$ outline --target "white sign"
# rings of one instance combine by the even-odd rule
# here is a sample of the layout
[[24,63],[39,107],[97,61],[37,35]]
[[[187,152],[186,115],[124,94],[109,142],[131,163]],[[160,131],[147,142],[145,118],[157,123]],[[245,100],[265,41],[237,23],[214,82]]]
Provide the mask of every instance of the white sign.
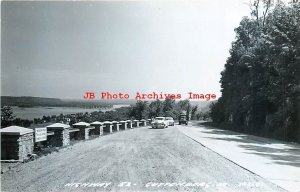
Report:
[[35,128],[35,142],[38,142],[47,140],[47,128]]

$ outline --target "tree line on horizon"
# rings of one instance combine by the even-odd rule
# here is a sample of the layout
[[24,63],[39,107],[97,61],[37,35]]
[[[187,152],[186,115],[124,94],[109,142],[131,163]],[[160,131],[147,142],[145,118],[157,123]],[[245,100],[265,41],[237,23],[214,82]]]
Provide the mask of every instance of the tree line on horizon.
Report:
[[192,105],[188,99],[176,101],[176,100],[168,98],[164,99],[166,100],[158,100],[158,99],[150,102],[146,101],[138,100],[135,105],[132,105],[130,109],[129,116],[139,120],[142,119],[148,119],[157,117],[162,116],[167,117],[171,117],[174,119],[178,119],[179,114],[183,111],[185,111],[187,115],[188,120],[194,120],[205,119],[209,116],[208,112],[203,111],[199,110],[198,105]]
[[222,95],[217,102],[212,104],[210,114],[214,123],[229,125],[230,129],[290,141],[295,141],[300,142],[300,116],[299,112],[300,106],[299,102],[300,98],[300,72],[300,3],[296,0],[286,3],[280,1],[262,0],[255,0],[251,5],[251,17],[244,17],[237,28],[235,29],[236,37],[229,52],[230,54],[225,64],[225,68],[221,73],[221,89]]

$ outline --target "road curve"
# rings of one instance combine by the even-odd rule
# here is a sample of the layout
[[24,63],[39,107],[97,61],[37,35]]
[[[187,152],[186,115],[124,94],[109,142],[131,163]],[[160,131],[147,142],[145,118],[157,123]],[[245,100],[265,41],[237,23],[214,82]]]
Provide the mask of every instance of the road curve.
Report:
[[56,152],[27,163],[16,166],[10,170],[5,172],[1,176],[1,191],[14,192],[18,192],[51,191],[55,192],[62,191],[231,191],[250,191],[257,192],[261,191],[265,192],[270,191],[285,191],[266,180],[234,164],[221,156],[206,148],[184,135],[178,130],[177,126],[164,129],[152,129],[146,127],[123,131],[84,142],[80,142]]

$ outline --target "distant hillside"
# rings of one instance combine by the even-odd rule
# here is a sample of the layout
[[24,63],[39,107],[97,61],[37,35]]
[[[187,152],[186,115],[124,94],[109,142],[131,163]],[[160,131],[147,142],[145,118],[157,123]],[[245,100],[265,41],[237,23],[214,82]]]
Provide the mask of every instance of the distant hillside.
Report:
[[37,106],[41,106],[48,105],[46,106],[60,105],[62,104],[62,100],[55,98],[51,98],[33,97],[17,97],[5,96],[1,96],[1,105],[17,106],[24,107]]
[[54,98],[33,97],[23,97],[1,96],[1,105],[15,106],[24,107],[45,106],[43,107],[89,107],[87,108],[94,107],[109,107],[112,105],[103,102],[97,101],[91,101],[71,100],[66,100]]

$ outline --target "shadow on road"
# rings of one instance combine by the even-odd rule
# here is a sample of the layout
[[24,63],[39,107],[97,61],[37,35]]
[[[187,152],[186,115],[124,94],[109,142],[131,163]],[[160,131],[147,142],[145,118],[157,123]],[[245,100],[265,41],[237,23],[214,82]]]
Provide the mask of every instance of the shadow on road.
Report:
[[300,167],[300,145],[281,141],[276,140],[272,139],[243,134],[231,131],[218,129],[201,125],[202,124],[194,124],[200,127],[205,127],[205,130],[200,131],[205,134],[204,138],[207,138],[217,140],[221,140],[230,142],[234,142],[240,147],[244,149],[246,154],[255,154],[261,156],[266,157],[271,160],[276,164],[293,166],[296,167]]

